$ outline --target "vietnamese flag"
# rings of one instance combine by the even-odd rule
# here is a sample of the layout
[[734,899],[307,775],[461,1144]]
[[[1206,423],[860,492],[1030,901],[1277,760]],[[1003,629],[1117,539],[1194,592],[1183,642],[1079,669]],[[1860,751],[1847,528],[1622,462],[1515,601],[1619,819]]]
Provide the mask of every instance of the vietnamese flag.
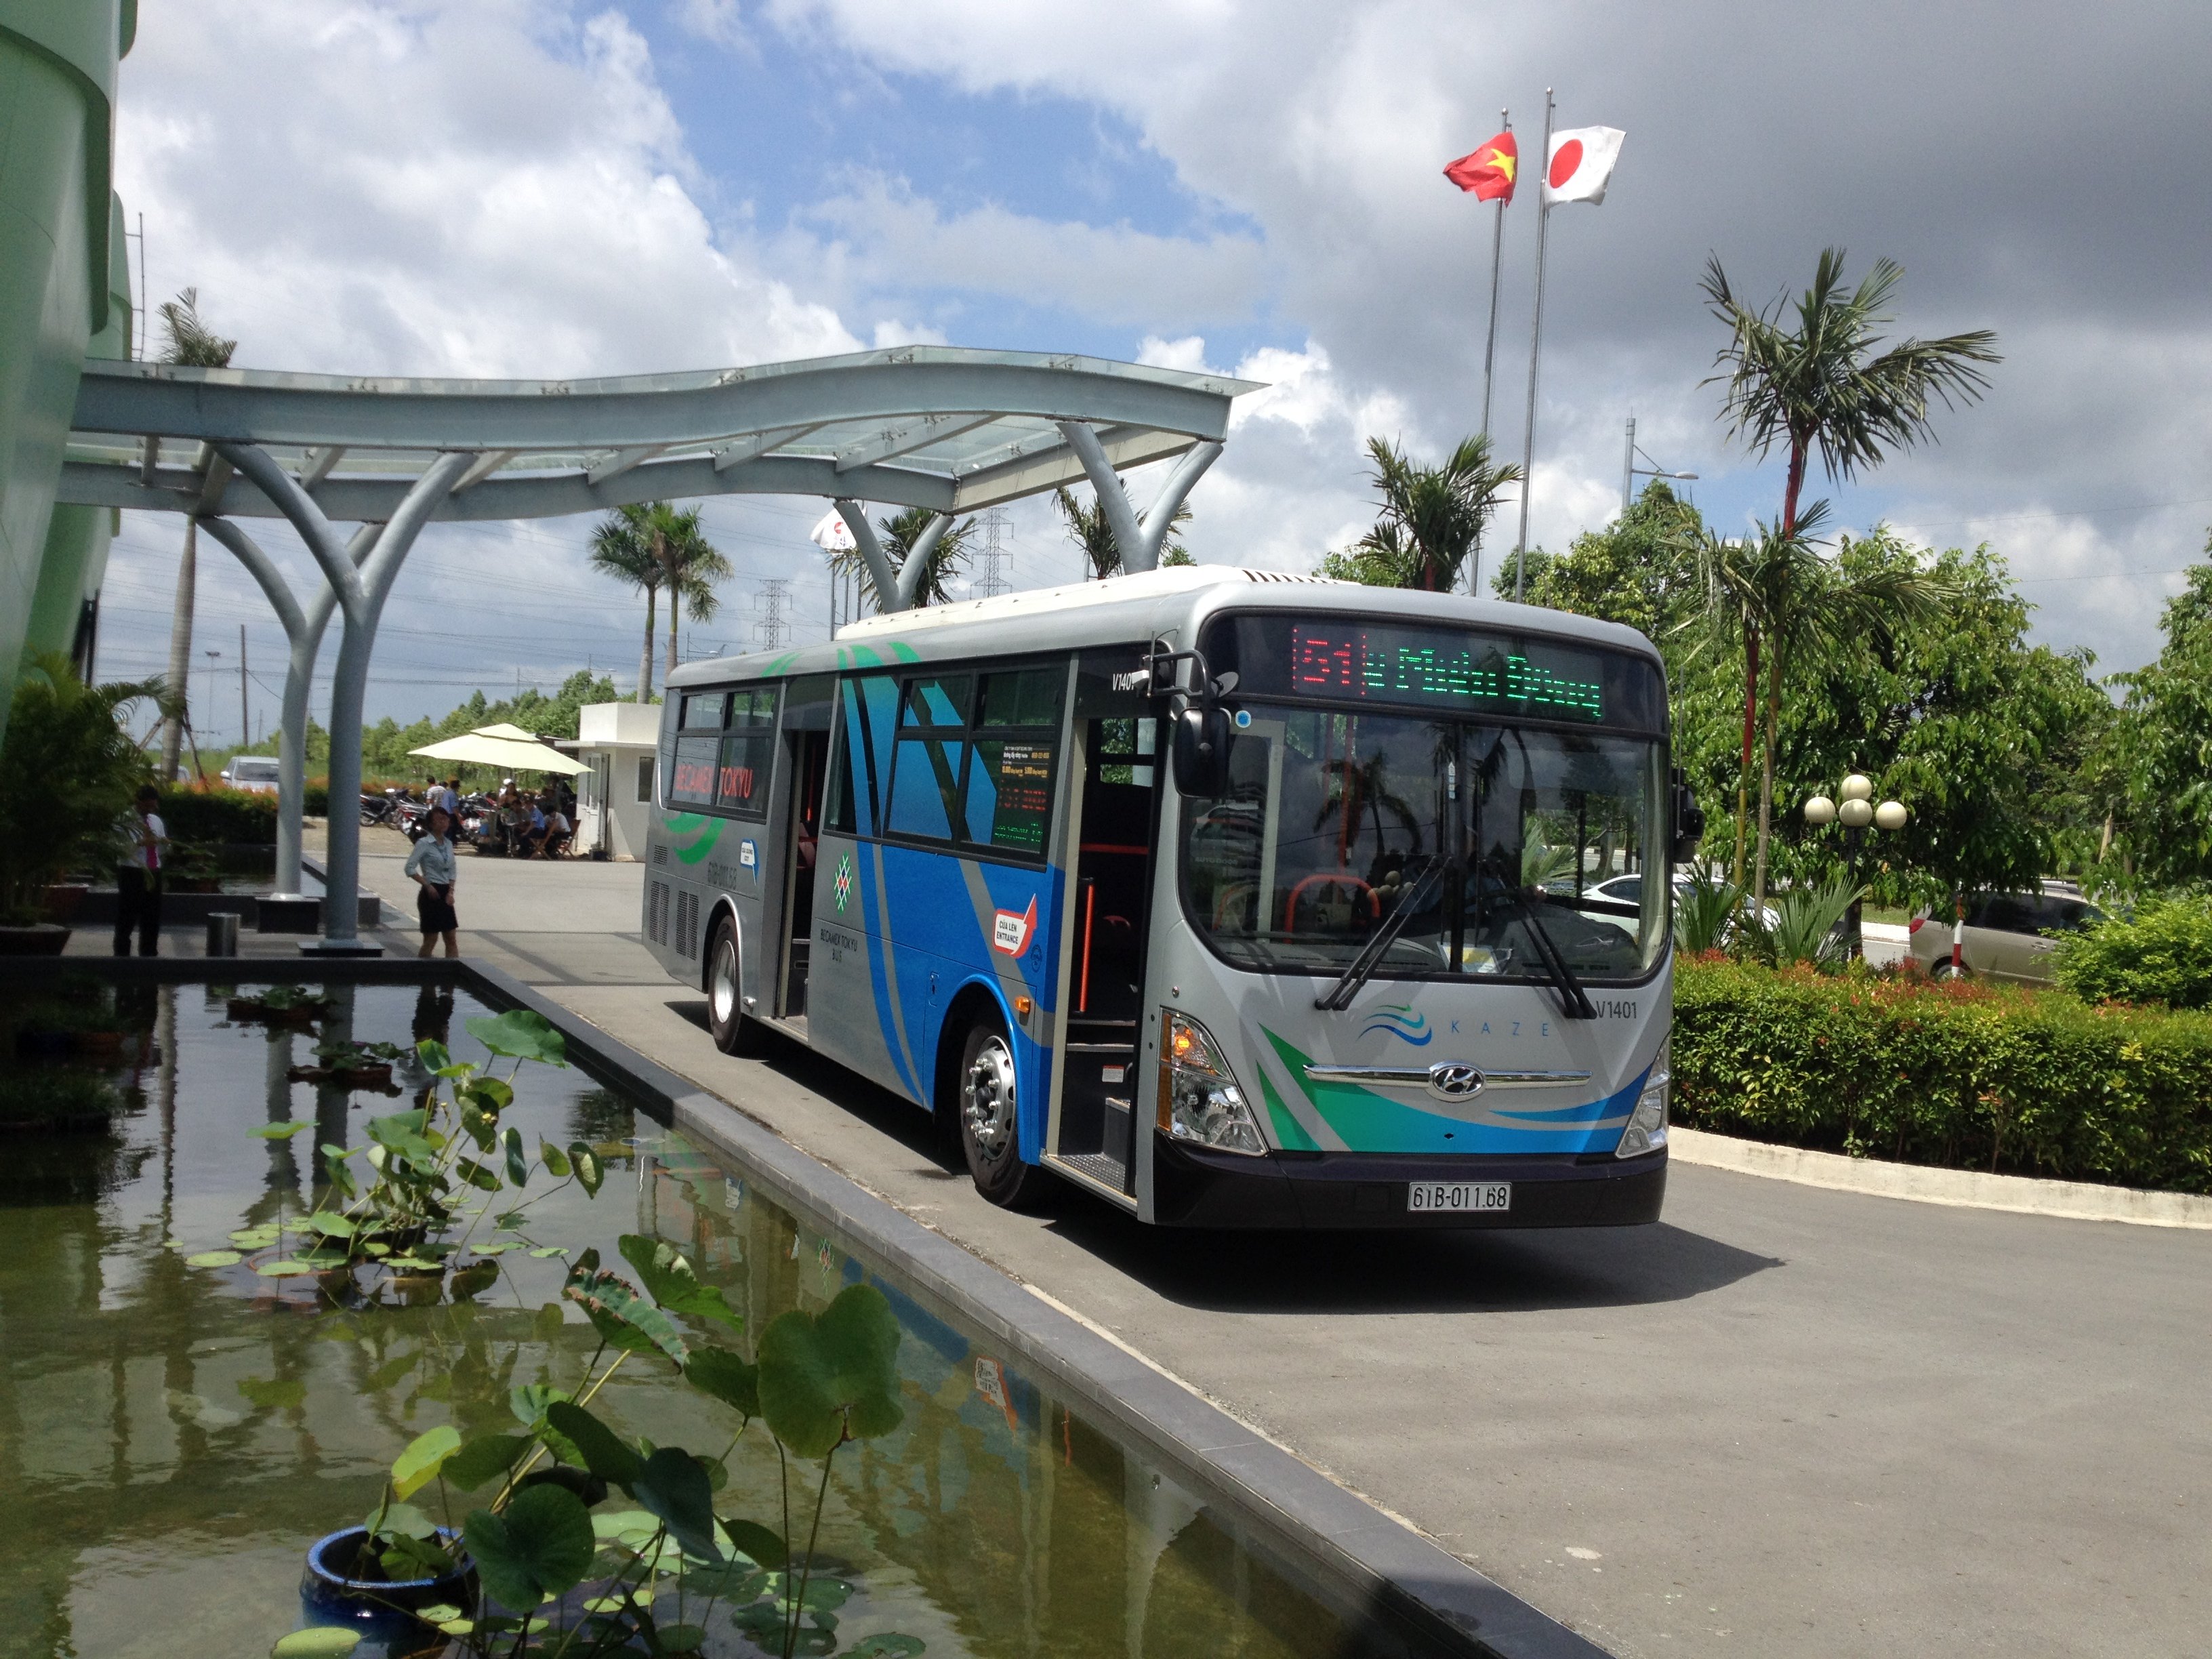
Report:
[[1443,169],[1444,176],[1463,191],[1474,193],[1480,200],[1511,199],[1517,174],[1518,162],[1517,147],[1511,131],[1503,131],[1468,155],[1449,163]]

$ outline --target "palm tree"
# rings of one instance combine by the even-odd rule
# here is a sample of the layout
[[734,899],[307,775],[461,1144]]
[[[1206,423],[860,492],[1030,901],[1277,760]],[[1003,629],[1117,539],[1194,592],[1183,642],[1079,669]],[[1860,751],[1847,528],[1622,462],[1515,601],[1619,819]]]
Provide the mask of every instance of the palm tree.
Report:
[[592,555],[594,568],[644,589],[648,598],[645,642],[641,654],[638,702],[649,702],[651,689],[651,643],[657,593],[665,588],[670,594],[665,670],[672,673],[678,665],[679,607],[698,623],[712,619],[720,605],[712,585],[734,574],[726,558],[704,537],[698,508],[678,510],[668,501],[622,506],[594,528]]
[[[1942,612],[1956,597],[1950,585],[1917,571],[1883,570],[1848,577],[1817,551],[1810,537],[1826,519],[1826,502],[1816,501],[1798,512],[1795,531],[1785,533],[1778,524],[1761,524],[1755,538],[1729,541],[1704,531],[1698,545],[1700,568],[1707,595],[1705,615],[1711,641],[1734,635],[1765,641],[1765,691],[1754,872],[1751,892],[1754,909],[1765,902],[1776,757],[1785,692],[1791,667],[1805,659],[1838,658],[1865,641],[1887,649],[1902,624],[1922,621]],[[1744,853],[1740,838],[1735,863],[1739,890]]]
[[[175,778],[180,760],[184,731],[189,724],[187,701],[196,601],[197,519],[188,516],[173,616],[167,684],[174,689],[174,702],[163,720],[161,773],[164,781]],[[227,368],[238,342],[220,337],[205,325],[197,312],[197,288],[188,288],[157,308],[167,341],[159,360],[167,364],[199,368]]]
[[1340,559],[1344,570],[1371,583],[1436,592],[1452,592],[1472,559],[1478,580],[1482,533],[1499,505],[1499,491],[1522,477],[1521,469],[1510,464],[1493,464],[1486,434],[1464,438],[1440,466],[1420,466],[1386,440],[1370,436],[1366,448],[1376,466],[1370,478],[1383,501],[1377,523]]
[[[1103,580],[1122,573],[1125,562],[1115,538],[1107,513],[1094,493],[1087,507],[1065,485],[1055,489],[1054,501],[1088,567],[1086,580]],[[1193,512],[1188,501],[1179,504],[1170,522],[1169,538],[1163,545],[1158,568],[1195,563],[1187,550],[1173,538],[1175,530],[1190,520]]]
[[[975,521],[972,517],[948,526],[926,556],[927,562],[911,602],[915,608],[948,602],[950,581],[964,569],[971,552],[970,542]],[[878,521],[879,544],[896,575],[902,574],[910,550],[937,516],[934,509],[917,506]],[[828,562],[834,574],[858,579],[860,591],[871,608],[880,612],[882,607],[866,561],[856,547],[830,551]]]
[[[1977,365],[1999,362],[1993,333],[1984,329],[1928,341],[1908,338],[1877,354],[1891,297],[1904,272],[1886,258],[1848,295],[1843,289],[1844,249],[1828,248],[1819,257],[1813,284],[1796,301],[1794,331],[1787,325],[1787,295],[1757,311],[1738,301],[1717,256],[1711,258],[1701,286],[1714,315],[1730,330],[1708,384],[1724,383],[1723,416],[1758,456],[1764,458],[1778,442],[1787,446],[1788,468],[1778,536],[1795,536],[1808,461],[1816,451],[1830,482],[1846,481],[1886,459],[1887,452],[1931,438],[1930,403],[1939,398],[1946,407],[1978,401],[1989,383]],[[1743,737],[1736,818],[1736,884],[1741,886],[1761,637],[1747,629]]]

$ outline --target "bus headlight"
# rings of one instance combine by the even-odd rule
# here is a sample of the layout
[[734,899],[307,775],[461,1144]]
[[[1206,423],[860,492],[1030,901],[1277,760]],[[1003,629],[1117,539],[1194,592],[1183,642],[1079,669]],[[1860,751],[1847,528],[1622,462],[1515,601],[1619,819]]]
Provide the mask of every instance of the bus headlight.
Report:
[[1216,1045],[1202,1025],[1170,1010],[1164,1018],[1158,1117],[1158,1128],[1173,1139],[1243,1155],[1264,1156],[1267,1149],[1252,1111]]
[[1671,1083],[1671,1042],[1663,1044],[1639,1095],[1630,1120],[1622,1134],[1615,1156],[1625,1158],[1639,1156],[1665,1146],[1668,1139],[1668,1107]]

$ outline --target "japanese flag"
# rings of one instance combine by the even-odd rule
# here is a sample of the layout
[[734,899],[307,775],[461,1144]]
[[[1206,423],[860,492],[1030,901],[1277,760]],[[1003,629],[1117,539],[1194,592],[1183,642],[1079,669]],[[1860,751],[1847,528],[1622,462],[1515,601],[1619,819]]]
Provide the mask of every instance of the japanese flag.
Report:
[[1581,202],[1601,204],[1626,135],[1621,130],[1597,126],[1558,131],[1552,137],[1545,179],[1544,201],[1546,204]]
[[839,511],[832,509],[819,520],[810,533],[811,539],[826,551],[854,551],[857,544]]

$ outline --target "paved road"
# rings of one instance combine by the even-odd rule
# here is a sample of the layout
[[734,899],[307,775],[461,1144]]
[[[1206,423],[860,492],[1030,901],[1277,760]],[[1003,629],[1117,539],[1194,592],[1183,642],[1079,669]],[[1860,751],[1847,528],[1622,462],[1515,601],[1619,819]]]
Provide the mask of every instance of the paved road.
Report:
[[[759,1061],[722,1057],[706,1036],[699,994],[664,978],[635,941],[640,866],[465,863],[463,941],[1119,1337],[1553,1613],[1625,1656],[1729,1652],[1784,1659],[1911,1654],[2171,1656],[2203,1653],[2212,1620],[2212,1234],[2002,1215],[1837,1194],[1686,1165],[1674,1170],[1664,1224],[1617,1232],[1282,1238],[1150,1232],[1073,1190],[1020,1217],[984,1206],[913,1109],[792,1047]],[[395,857],[364,859],[366,882],[404,902]]]

